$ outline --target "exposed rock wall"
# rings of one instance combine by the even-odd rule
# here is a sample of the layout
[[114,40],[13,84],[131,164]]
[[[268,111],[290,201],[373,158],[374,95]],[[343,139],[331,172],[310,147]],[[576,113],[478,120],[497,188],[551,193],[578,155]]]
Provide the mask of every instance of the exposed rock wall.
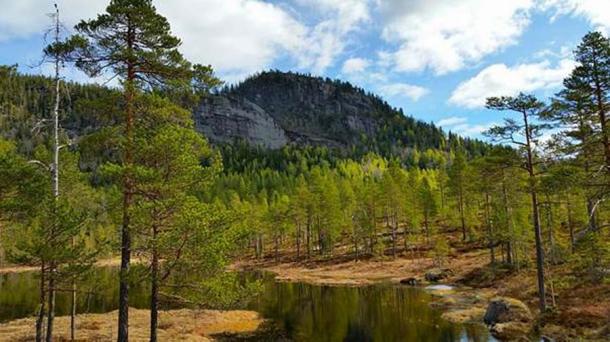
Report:
[[276,124],[275,120],[257,105],[244,98],[239,98],[228,96],[211,96],[203,101],[198,109],[194,114],[196,128],[212,141],[219,142],[230,142],[236,139],[244,139],[250,143],[274,149],[280,148],[289,142],[284,130],[280,126]]

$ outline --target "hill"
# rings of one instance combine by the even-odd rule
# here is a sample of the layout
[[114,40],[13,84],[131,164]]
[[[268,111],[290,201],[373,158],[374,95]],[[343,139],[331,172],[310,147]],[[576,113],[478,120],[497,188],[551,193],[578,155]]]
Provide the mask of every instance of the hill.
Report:
[[275,149],[282,147],[288,144],[324,146],[357,153],[376,152],[386,156],[401,156],[409,149],[433,149],[446,150],[461,145],[472,155],[482,154],[488,146],[480,141],[447,134],[433,124],[417,120],[412,117],[404,115],[403,111],[392,107],[380,97],[343,81],[288,72],[266,71],[251,77],[236,86],[228,87],[203,101],[195,114],[196,126],[214,142],[230,142],[241,138],[249,143]]

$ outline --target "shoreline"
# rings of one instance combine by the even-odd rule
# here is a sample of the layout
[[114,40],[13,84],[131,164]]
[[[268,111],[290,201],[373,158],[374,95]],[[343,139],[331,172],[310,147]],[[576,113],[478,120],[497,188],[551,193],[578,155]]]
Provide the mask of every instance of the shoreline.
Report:
[[[158,337],[160,341],[184,340],[191,341],[215,341],[215,335],[236,335],[253,333],[257,331],[265,321],[258,312],[243,310],[197,310],[181,309],[175,310],[159,311],[159,318]],[[99,314],[80,314],[76,316],[76,341],[82,341],[93,340],[97,341],[116,340],[116,323],[118,311]],[[34,318],[24,318],[0,324],[0,341],[29,341],[34,339]],[[149,322],[150,310],[130,308],[130,324],[129,331],[131,341],[149,341]],[[55,319],[55,330],[54,339],[70,341],[69,334],[70,316],[60,316]]]
[[[265,271],[274,274],[276,281],[291,282],[302,282],[316,285],[339,286],[365,286],[383,283],[401,284],[401,280],[416,279],[417,283],[415,287],[431,293],[433,300],[431,305],[441,310],[443,318],[454,323],[463,324],[483,324],[483,317],[490,301],[498,296],[518,300],[528,307],[534,316],[532,333],[539,337],[544,336],[560,341],[582,340],[587,341],[606,341],[610,336],[610,284],[583,285],[575,289],[556,289],[556,293],[550,294],[557,303],[557,308],[543,317],[538,313],[535,286],[535,270],[524,268],[519,270],[511,269],[499,264],[493,268],[489,267],[489,256],[486,250],[481,250],[453,254],[441,268],[449,270],[445,278],[436,282],[425,281],[425,274],[431,270],[439,269],[434,263],[432,258],[404,255],[394,259],[387,257],[355,261],[340,256],[328,258],[315,257],[310,260],[294,261],[294,256],[287,253],[282,256],[279,263],[275,263],[273,255],[261,260],[247,259],[236,262],[232,268],[236,270],[251,271]],[[429,285],[449,285],[454,288],[450,291],[431,291],[425,287]],[[569,271],[558,268],[553,271],[557,273]]]
[[[7,274],[13,274],[29,272],[35,272],[40,270],[40,266],[13,265],[8,265],[0,267],[0,275]],[[108,258],[96,261],[95,263],[95,267],[116,267],[120,266],[121,261],[119,255],[118,256]],[[140,258],[132,258],[131,263],[134,264],[139,264],[144,263],[144,259]]]

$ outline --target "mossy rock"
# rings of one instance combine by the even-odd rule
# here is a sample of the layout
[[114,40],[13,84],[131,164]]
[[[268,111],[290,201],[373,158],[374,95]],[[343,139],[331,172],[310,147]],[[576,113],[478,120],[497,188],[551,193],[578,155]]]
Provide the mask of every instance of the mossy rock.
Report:
[[518,340],[530,333],[533,323],[533,316],[527,305],[517,299],[505,297],[498,297],[491,300],[484,315],[483,321],[490,327],[490,331],[494,337],[503,340]]

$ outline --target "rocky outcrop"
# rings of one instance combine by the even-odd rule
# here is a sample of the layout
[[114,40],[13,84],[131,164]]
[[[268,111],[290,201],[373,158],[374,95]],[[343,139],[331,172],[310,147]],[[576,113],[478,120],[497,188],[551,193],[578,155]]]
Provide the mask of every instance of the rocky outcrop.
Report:
[[284,130],[260,107],[246,99],[227,96],[211,96],[203,100],[198,109],[194,114],[196,128],[212,141],[217,142],[230,142],[237,139],[242,139],[252,144],[274,149],[280,148],[288,143],[288,139]]
[[502,297],[491,299],[483,318],[484,323],[488,325],[493,336],[502,340],[516,340],[524,337],[531,331],[533,322],[533,316],[527,305],[520,301],[512,298]]

